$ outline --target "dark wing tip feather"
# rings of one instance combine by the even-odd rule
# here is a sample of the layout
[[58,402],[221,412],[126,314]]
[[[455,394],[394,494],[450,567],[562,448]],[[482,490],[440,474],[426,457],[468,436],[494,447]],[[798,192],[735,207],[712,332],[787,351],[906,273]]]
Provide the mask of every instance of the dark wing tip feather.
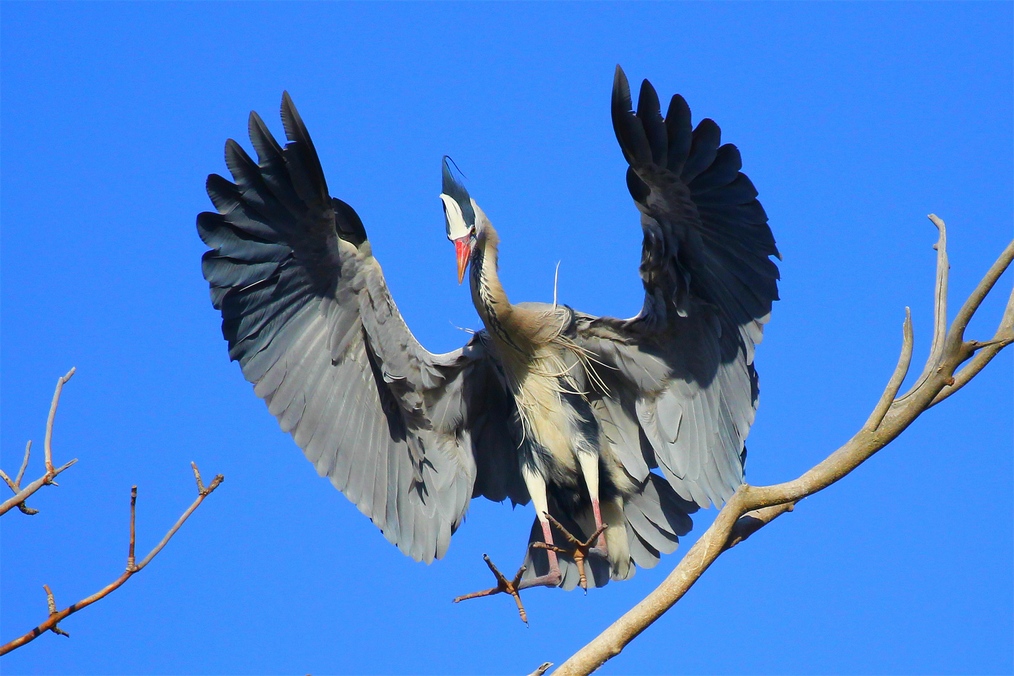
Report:
[[307,198],[302,189],[308,186],[295,175],[304,171],[308,173],[307,178],[310,184],[310,189],[313,193],[313,201],[320,205],[327,205],[329,201],[329,193],[318,154],[307,130],[288,92],[284,90],[281,105],[281,116],[286,136],[289,142],[285,151],[297,153],[299,168],[292,167],[293,179],[299,194]]
[[683,182],[688,184],[692,181],[701,173],[710,167],[714,161],[721,142],[721,131],[718,125],[711,118],[703,118],[693,132],[689,156],[680,175]]
[[689,153],[692,139],[691,111],[685,99],[681,95],[677,94],[672,97],[666,114],[665,121],[668,139],[668,151],[667,164],[670,171],[677,175],[681,173]]
[[632,110],[632,101],[629,87],[629,83],[624,72],[618,63],[614,73],[614,80],[612,92],[612,107],[614,115],[617,111],[624,112]]
[[205,185],[206,192],[214,205],[220,213],[225,214],[233,210],[239,204],[239,197],[236,185],[220,175],[212,173],[208,175]]
[[268,129],[263,120],[256,111],[251,111],[248,120],[248,133],[252,143],[258,156],[258,162],[263,165],[272,159],[282,156],[282,149]]
[[253,161],[239,143],[232,139],[227,139],[225,147],[225,158],[226,164],[235,181],[239,181],[243,177],[250,173],[256,172],[256,166]]
[[636,116],[642,124],[651,150],[652,160],[655,164],[665,166],[667,162],[667,149],[668,143],[667,130],[660,112],[660,104],[657,92],[646,78],[642,83],[639,94]]
[[[214,212],[200,212],[197,217],[197,225],[198,233],[202,241],[212,249],[215,249],[215,232],[220,226],[221,215]],[[212,250],[204,254],[214,253]]]
[[649,163],[652,159],[652,154],[643,125],[632,111],[632,105],[628,81],[621,68],[617,65],[614,80],[611,103],[611,113],[614,130],[619,144],[626,160],[632,165]]
[[[726,144],[719,147],[714,160],[711,165],[699,174],[693,183],[693,189],[695,193],[702,193],[712,190],[725,188],[731,185],[739,176],[742,165],[741,155],[737,147],[732,144]],[[748,203],[756,198],[756,192],[750,199],[740,203]],[[735,194],[729,197],[734,198]]]
[[638,105],[637,110],[638,116],[660,116],[660,102],[655,89],[648,79],[643,79],[641,85],[639,92]]
[[299,142],[308,138],[308,133],[302,120],[292,101],[291,97],[287,91],[283,91],[280,107],[280,114],[287,139],[292,142]]

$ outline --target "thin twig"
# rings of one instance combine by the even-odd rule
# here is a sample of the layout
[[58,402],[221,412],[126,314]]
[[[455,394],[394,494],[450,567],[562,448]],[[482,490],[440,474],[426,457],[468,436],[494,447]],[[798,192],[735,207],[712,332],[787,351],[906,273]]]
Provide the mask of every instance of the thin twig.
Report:
[[[76,458],[69,461],[60,467],[54,469],[51,473],[47,473],[27,486],[14,496],[0,505],[0,515],[2,515],[14,507],[24,503],[26,499],[40,489],[43,485],[56,483],[51,480],[77,462]],[[36,509],[31,511],[36,514]]]
[[[0,471],[0,476],[8,486],[17,496],[21,491],[20,484],[22,480],[28,464],[32,442],[29,440],[26,445],[25,453],[23,461],[16,478],[12,480],[1,468]],[[38,510],[31,508],[23,501],[16,503],[20,511],[27,515],[33,515],[38,513]]]
[[949,263],[946,246],[946,227],[945,222],[934,214],[929,214],[928,218],[938,230],[938,241],[934,248],[937,252],[934,316],[934,333],[928,362],[933,363],[938,360],[943,351],[947,328],[947,299],[948,295]]
[[[990,290],[1014,259],[1014,241],[1010,244],[976,287],[948,330],[946,324],[947,255],[943,220],[930,216],[942,233],[938,243],[937,296],[934,341],[922,375],[910,391],[898,399],[894,399],[908,366],[911,347],[911,324],[906,316],[902,351],[897,367],[867,423],[848,442],[797,479],[777,485],[758,487],[743,484],[721,510],[713,523],[690,549],[660,586],[554,671],[555,676],[587,675],[622,651],[625,646],[680,600],[720,555],[793,507],[796,503],[841,479],[897,437],[926,409],[959,389],[978,373],[993,356],[1014,340],[1014,293],[1008,303],[993,341],[983,344],[964,342],[963,331]],[[977,348],[980,353],[955,377],[954,372]],[[944,323],[942,338],[940,328],[941,317]]]
[[914,341],[910,308],[905,307],[906,316],[903,325],[903,345],[896,368],[876,407],[862,429],[871,432],[879,427],[890,408],[909,370],[913,351]]
[[144,568],[163,548],[189,517],[199,506],[205,497],[211,494],[224,480],[224,476],[220,474],[215,476],[211,483],[206,488],[182,515],[161,540],[136,567],[134,572],[138,572]]
[[[15,639],[0,647],[0,655],[6,654],[30,642],[47,631],[63,632],[56,625],[70,615],[103,598],[124,584],[130,577],[139,572],[157,555],[186,520],[200,505],[225,479],[220,473],[212,481],[198,496],[154,549],[138,565],[131,565],[134,542],[134,513],[136,498],[136,485],[131,492],[131,516],[130,543],[127,568],[116,580],[94,594],[58,612],[55,611],[55,603],[47,585],[46,589],[50,612],[47,620],[22,636]],[[193,464],[195,473],[199,478],[199,473]]]
[[7,474],[0,470],[0,476],[16,495],[0,504],[0,515],[4,514],[11,509],[16,506],[24,513],[30,515],[37,514],[38,510],[30,508],[25,504],[26,499],[45,485],[57,485],[54,478],[75,463],[78,459],[73,459],[56,469],[52,463],[52,434],[55,416],[63,386],[74,374],[77,368],[71,368],[65,376],[59,377],[54,393],[47,421],[44,449],[45,474],[22,489],[20,485],[28,465],[32,441],[27,442],[23,461],[20,469],[15,479],[11,480]]
[[72,367],[67,374],[58,379],[52,400],[47,422],[44,443],[45,468],[47,473],[53,472],[54,468],[52,461],[52,439],[55,417],[63,387],[73,376],[76,371],[76,367]]
[[907,398],[919,388],[929,377],[939,362],[947,336],[947,301],[949,270],[949,262],[946,249],[946,226],[943,220],[939,218],[933,213],[928,216],[938,230],[938,242],[932,247],[937,251],[936,274],[934,292],[934,316],[932,341],[928,357],[922,372],[910,390],[903,395],[901,399]]
[[[53,593],[48,585],[42,585],[47,597],[47,606],[50,618],[57,613],[55,599]],[[70,637],[69,633],[63,630],[58,626],[55,623],[50,629],[53,633],[67,637]]]
[[32,441],[28,439],[26,446],[22,464],[15,480],[15,485],[19,486],[23,478],[28,465],[32,445]]
[[202,494],[206,492],[206,489],[202,481],[201,476],[195,463],[191,461],[192,470],[194,474],[198,493]]
[[0,468],[0,476],[3,480],[14,493],[19,493],[20,489],[15,481],[11,480],[9,476]]
[[136,513],[137,487],[135,484],[131,489],[130,509],[129,530],[129,537],[128,554],[126,567],[126,571],[132,571],[135,567],[135,535]]

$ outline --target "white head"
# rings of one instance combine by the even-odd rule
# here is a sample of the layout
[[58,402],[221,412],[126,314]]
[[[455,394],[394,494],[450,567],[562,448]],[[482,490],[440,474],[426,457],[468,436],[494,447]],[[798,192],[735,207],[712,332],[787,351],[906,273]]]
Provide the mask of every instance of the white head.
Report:
[[485,215],[468,193],[463,184],[454,174],[460,174],[450,157],[444,156],[442,163],[442,191],[440,195],[444,210],[447,238],[455,244],[459,285],[462,281],[473,251],[487,221]]

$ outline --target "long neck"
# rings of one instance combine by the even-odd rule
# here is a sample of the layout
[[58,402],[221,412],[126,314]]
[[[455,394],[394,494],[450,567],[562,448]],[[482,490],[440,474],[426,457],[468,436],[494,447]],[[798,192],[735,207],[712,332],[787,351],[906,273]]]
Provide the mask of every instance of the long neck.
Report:
[[512,307],[498,277],[498,235],[491,225],[487,223],[483,235],[472,254],[470,262],[471,266],[470,286],[474,304],[484,324],[492,335],[509,346],[520,349],[506,328],[511,324]]

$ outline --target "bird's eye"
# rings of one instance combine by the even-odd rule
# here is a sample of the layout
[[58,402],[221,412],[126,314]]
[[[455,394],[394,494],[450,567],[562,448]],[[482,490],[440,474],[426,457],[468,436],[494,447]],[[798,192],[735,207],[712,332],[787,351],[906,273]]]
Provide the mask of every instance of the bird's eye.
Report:
[[476,231],[475,226],[472,226],[469,231],[469,235],[470,239],[475,240],[476,238]]

